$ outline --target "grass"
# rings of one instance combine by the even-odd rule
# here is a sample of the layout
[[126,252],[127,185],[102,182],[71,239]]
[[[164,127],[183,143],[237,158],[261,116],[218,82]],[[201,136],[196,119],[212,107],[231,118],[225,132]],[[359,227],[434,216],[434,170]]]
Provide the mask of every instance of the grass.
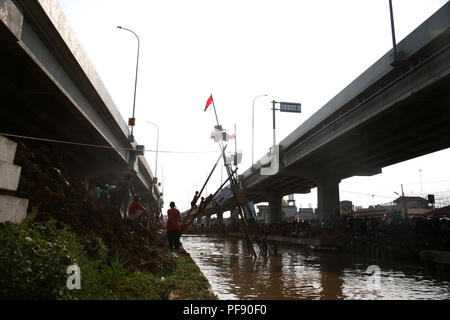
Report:
[[209,290],[209,283],[191,257],[187,255],[180,255],[176,260],[177,269],[166,279],[168,289],[170,290],[169,294],[172,299],[181,300],[185,300],[189,299],[196,300],[216,300],[217,296],[213,294],[211,290]]
[[[208,282],[190,256],[185,253],[176,257],[165,248],[154,248],[158,255],[176,264],[176,269],[160,265],[157,271],[151,272],[127,267],[127,261],[111,248],[107,248],[101,239],[94,236],[81,238],[73,233],[70,228],[54,220],[42,223],[27,222],[19,226],[8,223],[0,225],[0,299],[100,300],[151,300],[184,299],[194,300],[218,299],[210,290]],[[66,272],[68,265],[77,264],[81,271],[81,290],[69,290],[66,285],[68,276]],[[85,248],[89,242],[89,253]]]

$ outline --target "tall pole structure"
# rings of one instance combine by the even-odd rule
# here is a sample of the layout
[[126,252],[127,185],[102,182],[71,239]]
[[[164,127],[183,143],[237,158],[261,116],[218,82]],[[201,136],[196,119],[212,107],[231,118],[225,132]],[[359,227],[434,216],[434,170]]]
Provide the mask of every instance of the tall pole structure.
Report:
[[155,126],[157,129],[157,140],[156,155],[155,172],[155,177],[157,177],[158,158],[159,148],[159,128],[155,123],[148,121],[146,122],[148,123]]
[[134,139],[133,133],[134,129],[135,113],[136,91],[137,87],[138,71],[139,63],[140,43],[140,40],[137,34],[133,31],[129,29],[121,27],[122,26],[117,26],[119,29],[128,31],[134,34],[137,39],[138,43],[137,54],[136,71],[135,76],[135,85],[134,92],[133,107],[133,111],[132,116],[133,122],[131,128],[131,134],[129,138],[133,143]]
[[258,98],[263,97],[268,95],[266,94],[262,95],[260,95],[254,98],[253,102],[252,111],[252,166],[253,168],[254,160],[254,108],[255,102]]
[[276,107],[275,109],[276,102],[274,99],[272,102],[273,106],[272,111],[273,109],[273,146],[277,145],[276,144],[276,132],[275,134],[276,126],[275,115]]
[[422,169],[419,169],[419,174],[421,189],[421,195],[423,198],[423,193],[422,182],[421,175]]
[[407,203],[407,199],[405,197],[403,188],[403,184],[401,184],[401,188],[403,200],[404,208],[404,219],[406,220],[408,218]]
[[394,17],[392,5],[392,0],[389,0],[390,13],[391,27],[392,34],[393,48],[393,53],[394,61],[396,61],[398,52],[397,51],[397,47],[395,34]]

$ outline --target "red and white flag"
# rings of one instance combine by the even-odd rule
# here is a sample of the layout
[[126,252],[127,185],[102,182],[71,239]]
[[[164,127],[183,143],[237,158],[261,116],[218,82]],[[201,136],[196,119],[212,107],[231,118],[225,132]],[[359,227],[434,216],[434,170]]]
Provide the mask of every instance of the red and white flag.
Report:
[[231,135],[230,134],[229,139],[235,139],[236,137],[236,133],[235,133]]
[[204,111],[206,111],[213,101],[212,93],[211,95],[207,101]]

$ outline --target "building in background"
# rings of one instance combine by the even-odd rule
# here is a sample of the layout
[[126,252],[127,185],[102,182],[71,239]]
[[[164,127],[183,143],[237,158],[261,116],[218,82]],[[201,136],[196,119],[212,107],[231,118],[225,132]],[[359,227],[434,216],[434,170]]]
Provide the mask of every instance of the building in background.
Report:
[[421,197],[413,196],[406,196],[404,197],[400,197],[395,200],[394,201],[399,211],[403,213],[405,207],[407,208],[407,212],[409,216],[421,216],[431,211],[432,209],[429,205],[427,199]]
[[305,220],[306,221],[311,220],[318,219],[318,214],[315,213],[313,208],[299,208],[298,211],[298,215],[301,220]]
[[408,216],[422,216],[432,211],[431,207],[428,203],[427,199],[421,197],[411,196],[406,196],[404,197],[400,197],[395,200],[391,203],[372,206],[368,208],[355,207],[355,214],[359,217],[367,217],[382,218],[385,216],[388,218],[396,216],[401,217],[404,213],[404,209],[406,206],[407,210]]
[[[286,201],[283,200],[282,209],[282,221],[284,221],[298,218],[298,211],[296,206],[294,205],[288,205]],[[256,219],[258,222],[265,223],[269,223],[270,221],[270,214],[269,205],[258,205],[257,208],[258,210]]]
[[343,214],[350,214],[354,211],[354,207],[352,201],[346,200],[342,200],[344,201],[340,201],[340,213]]

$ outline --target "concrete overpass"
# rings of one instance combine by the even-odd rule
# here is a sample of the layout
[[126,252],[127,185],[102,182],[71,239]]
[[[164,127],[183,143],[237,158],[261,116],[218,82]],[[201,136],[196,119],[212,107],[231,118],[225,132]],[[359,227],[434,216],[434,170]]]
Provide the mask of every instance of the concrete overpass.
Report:
[[113,147],[108,149],[71,145],[65,145],[64,159],[69,171],[85,180],[87,185],[92,178],[105,183],[116,182],[129,174],[135,175],[133,188],[142,195],[150,205],[160,205],[160,192],[145,157],[134,152],[138,143],[128,141],[129,129],[85,52],[76,38],[56,0],[0,0],[0,113],[1,117],[0,133],[4,133]]
[[[278,173],[272,176],[264,176],[260,174],[261,162],[253,170],[249,168],[239,177],[248,199],[255,203],[262,202],[269,202],[273,222],[281,221],[281,200],[283,195],[309,193],[312,188],[318,187],[318,209],[320,218],[324,219],[339,210],[339,183],[343,179],[355,176],[369,176],[381,173],[381,168],[450,147],[450,50],[450,1],[398,44],[399,59],[394,60],[392,49],[283,140],[279,143],[280,153],[280,167]],[[207,215],[227,211],[235,206],[235,198],[230,198],[222,208],[211,207],[206,211]]]

